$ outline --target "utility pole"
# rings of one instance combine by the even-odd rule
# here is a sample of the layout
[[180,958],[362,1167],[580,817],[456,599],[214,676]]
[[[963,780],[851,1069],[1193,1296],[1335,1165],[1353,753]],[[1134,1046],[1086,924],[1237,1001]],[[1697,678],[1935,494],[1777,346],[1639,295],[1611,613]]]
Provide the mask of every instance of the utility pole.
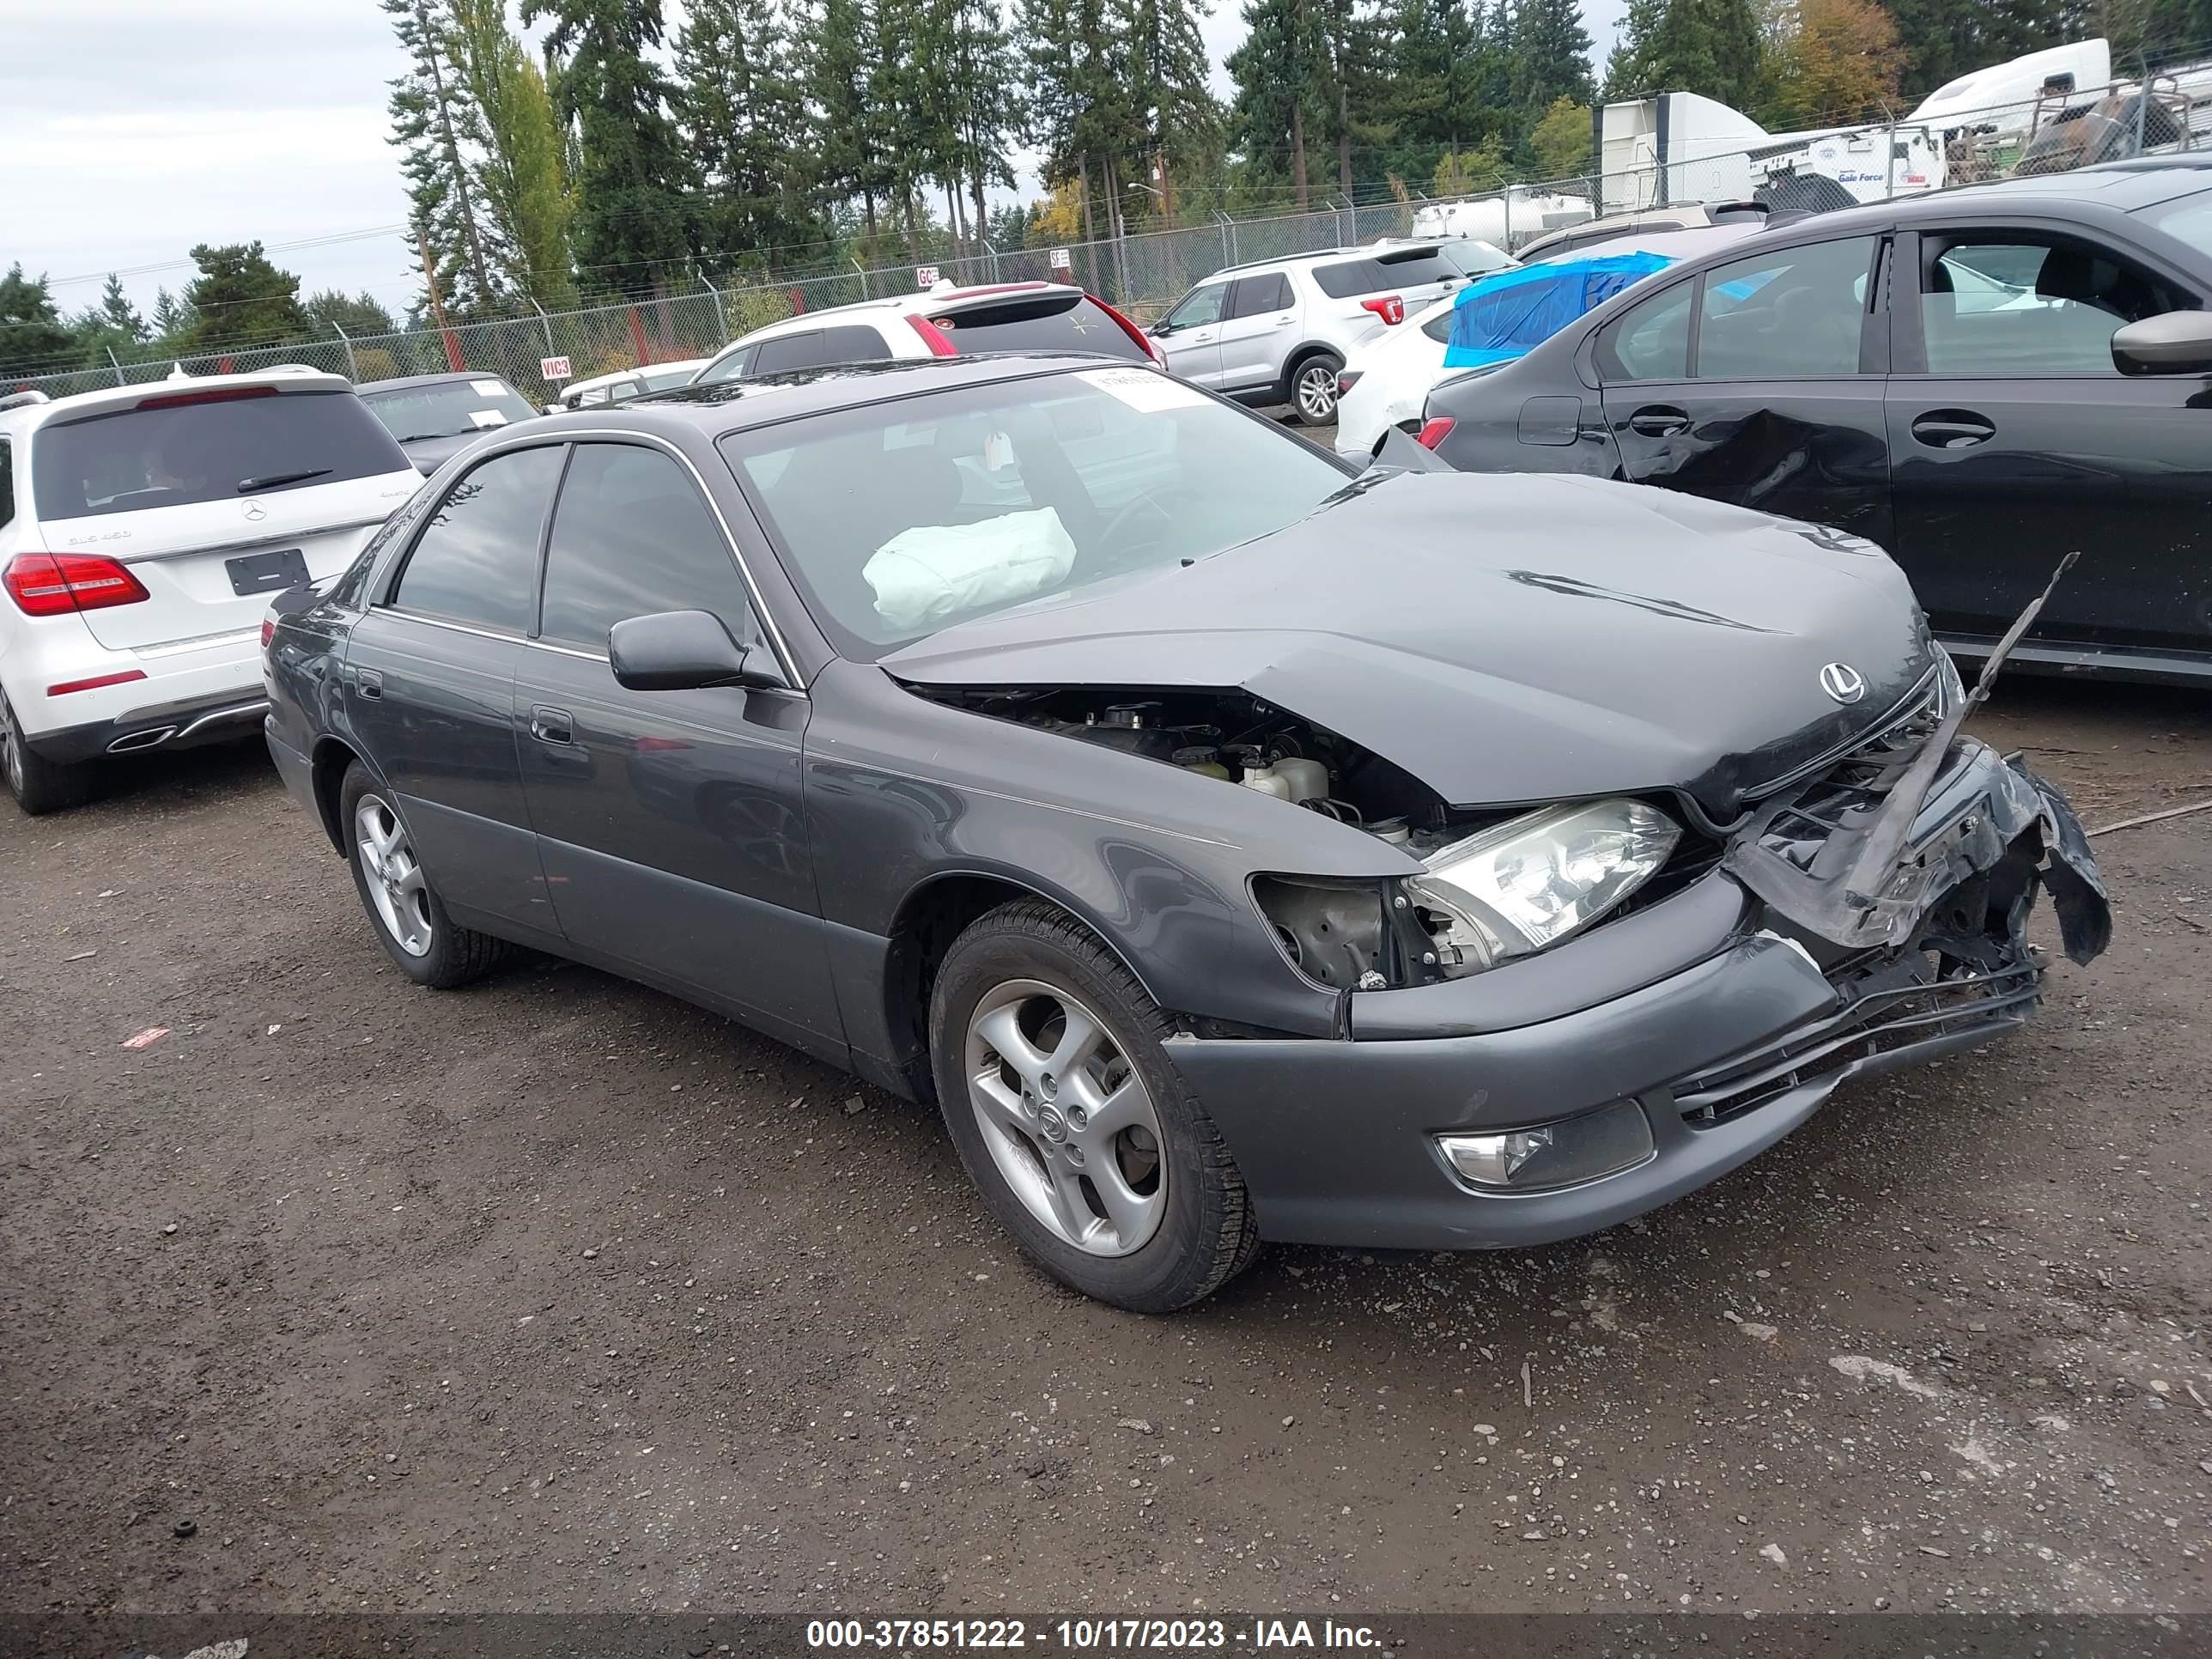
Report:
[[458,373],[465,368],[457,337],[447,317],[425,228],[418,222],[416,237],[433,319],[441,334],[449,370]]

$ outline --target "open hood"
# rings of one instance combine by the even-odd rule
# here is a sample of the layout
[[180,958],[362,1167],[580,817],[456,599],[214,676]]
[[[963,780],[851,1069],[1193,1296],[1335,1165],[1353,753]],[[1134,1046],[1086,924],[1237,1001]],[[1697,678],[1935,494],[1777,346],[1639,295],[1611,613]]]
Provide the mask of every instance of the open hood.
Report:
[[1873,545],[1838,533],[1679,494],[1567,476],[1406,473],[1367,481],[1302,521],[1220,555],[959,623],[887,656],[881,665],[900,679],[933,687],[1097,685],[1128,688],[1236,687],[1387,757],[1457,805],[1505,805],[1605,794],[1684,790],[1716,821],[1736,817],[1748,796],[1838,750],[1895,708],[1931,673],[1934,651],[1903,574]]

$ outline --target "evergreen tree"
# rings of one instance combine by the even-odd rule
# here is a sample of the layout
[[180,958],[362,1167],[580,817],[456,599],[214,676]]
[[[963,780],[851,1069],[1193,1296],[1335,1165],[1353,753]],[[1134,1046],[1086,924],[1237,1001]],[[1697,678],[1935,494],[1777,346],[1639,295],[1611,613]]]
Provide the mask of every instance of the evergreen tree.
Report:
[[167,347],[176,345],[191,332],[197,320],[189,302],[173,295],[165,286],[158,289],[150,320],[155,343]]
[[198,317],[191,336],[191,349],[203,352],[217,352],[294,341],[311,336],[313,328],[297,298],[299,278],[272,265],[258,240],[244,245],[196,246],[189,252],[200,271],[185,293]]
[[81,345],[52,301],[46,276],[27,279],[19,261],[0,280],[0,377],[14,378],[60,371],[76,367],[83,361]]
[[1615,100],[1678,91],[1698,94],[1742,110],[1755,103],[1760,88],[1761,33],[1750,0],[1630,0],[1621,33],[1607,67],[1607,98]]
[[[971,232],[976,240],[990,240],[986,191],[994,185],[1012,187],[1016,182],[1008,151],[1023,122],[1023,65],[1015,38],[1006,24],[995,0],[948,0],[946,76],[951,145],[942,157],[947,185],[957,192],[964,183],[972,209]],[[1206,60],[1201,48],[1199,74],[1202,89]]]
[[[1517,114],[1531,123],[1540,118],[1561,97],[1587,106],[1595,94],[1590,62],[1591,40],[1582,23],[1578,0],[1519,0],[1510,25],[1510,95]],[[1742,6],[1749,16],[1747,0],[1685,0],[1689,3]]]
[[147,325],[127,295],[117,275],[111,273],[106,279],[97,310],[102,326],[134,344],[143,343],[149,336]]
[[[1043,177],[1048,185],[1074,180],[1086,241],[1098,238],[1097,205],[1105,204],[1109,232],[1113,223],[1113,156],[1123,146],[1133,123],[1121,72],[1121,58],[1101,0],[1017,0],[1019,36],[1027,64],[1025,137],[1044,154]],[[1100,185],[1094,198],[1093,179]]]
[[1236,90],[1231,123],[1249,167],[1260,179],[1280,179],[1287,172],[1297,208],[1310,207],[1309,131],[1324,131],[1330,112],[1324,70],[1326,43],[1316,10],[1325,0],[1246,0],[1243,13],[1249,29],[1245,40],[1226,61]]
[[641,295],[669,280],[690,252],[692,228],[685,191],[690,172],[669,107],[672,88],[653,55],[663,42],[661,0],[522,0],[521,16],[526,26],[550,18],[545,50],[557,66],[554,89],[559,118],[575,125],[580,162],[574,180],[578,205],[573,237],[585,280],[602,281],[625,292]]
[[877,0],[818,0],[819,9],[805,18],[801,40],[806,43],[799,58],[800,84],[815,118],[812,148],[818,187],[832,200],[861,200],[864,257],[872,264],[878,256],[878,210],[885,199],[890,179],[885,157],[884,112],[875,100],[878,70],[884,54]]
[[809,164],[812,147],[788,20],[771,0],[693,0],[675,42],[678,116],[684,140],[705,193],[699,217],[702,248],[710,254],[769,250],[817,240],[823,228],[811,200]]
[[1118,0],[1115,27],[1127,56],[1127,87],[1139,143],[1158,173],[1163,217],[1175,216],[1173,161],[1188,157],[1213,137],[1221,114],[1208,87],[1209,60],[1200,27],[1202,8],[1192,0]]
[[570,269],[568,235],[574,203],[564,172],[562,138],[543,74],[507,22],[505,0],[447,0],[453,14],[450,52],[473,110],[482,154],[471,170],[490,221],[489,248],[507,285],[549,309],[574,306],[577,295]]
[[332,289],[316,293],[303,303],[303,311],[317,331],[326,334],[337,331],[356,338],[372,337],[398,331],[398,326],[386,307],[365,291],[352,297]]
[[[2062,41],[2069,36],[2068,23],[2075,9],[2069,0],[1888,0],[1905,64],[1905,90],[1909,96],[1920,97],[1957,76]],[[2212,26],[2212,15],[2203,21]]]
[[408,74],[391,82],[392,143],[403,149],[402,173],[408,187],[410,227],[425,246],[444,301],[452,311],[465,314],[488,306],[494,295],[494,282],[477,214],[473,176],[464,149],[476,136],[477,115],[466,98],[452,55],[453,17],[445,0],[380,0],[410,63]]

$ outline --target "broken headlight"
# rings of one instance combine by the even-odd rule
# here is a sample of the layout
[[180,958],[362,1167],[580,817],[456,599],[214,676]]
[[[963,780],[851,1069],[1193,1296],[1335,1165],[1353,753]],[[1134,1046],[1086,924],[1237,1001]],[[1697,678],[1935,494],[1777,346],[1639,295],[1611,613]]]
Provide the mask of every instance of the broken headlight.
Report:
[[1613,799],[1540,810],[1486,829],[1425,856],[1426,874],[1407,880],[1404,891],[1421,912],[1432,939],[1437,965],[1448,977],[1474,972],[1553,945],[1613,909],[1662,867],[1679,840],[1680,830],[1666,815],[1638,800]]

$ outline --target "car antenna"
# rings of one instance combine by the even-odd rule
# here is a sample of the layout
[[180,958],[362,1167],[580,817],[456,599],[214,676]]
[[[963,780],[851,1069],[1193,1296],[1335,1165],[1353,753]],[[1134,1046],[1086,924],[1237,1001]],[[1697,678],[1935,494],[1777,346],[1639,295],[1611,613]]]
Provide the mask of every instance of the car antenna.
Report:
[[1988,696],[2001,666],[2033,624],[2059,582],[2081,555],[2077,548],[2063,556],[2044,590],[2026,607],[1990,653],[1973,687],[1929,736],[1867,830],[1856,860],[1844,885],[1843,901],[1848,907],[1861,910],[1870,909],[1879,898],[1878,889],[1891,872],[1954,738],[1967,715]]

